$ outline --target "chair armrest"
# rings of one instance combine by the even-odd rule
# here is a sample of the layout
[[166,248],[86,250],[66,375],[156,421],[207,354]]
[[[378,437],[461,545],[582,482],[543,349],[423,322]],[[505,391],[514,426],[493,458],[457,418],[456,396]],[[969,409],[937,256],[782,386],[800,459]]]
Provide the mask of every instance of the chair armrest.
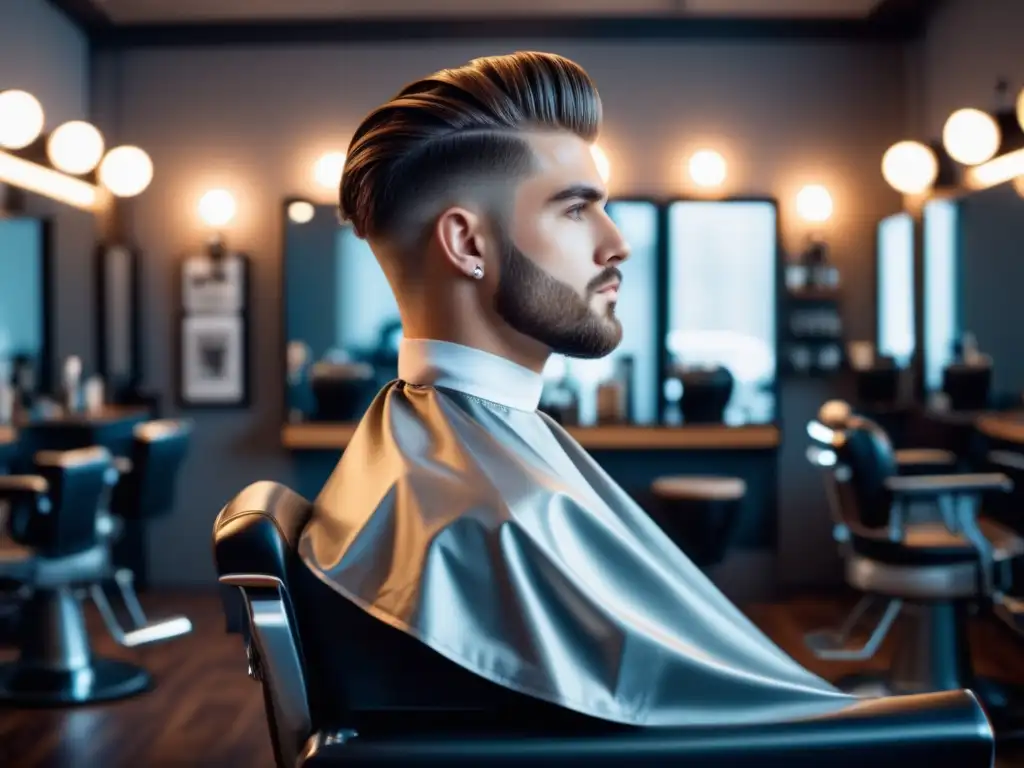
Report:
[[901,467],[932,466],[954,466],[957,460],[956,455],[952,452],[940,449],[905,449],[895,451],[895,457],[897,464]]
[[424,729],[403,731],[416,716],[407,712],[391,714],[398,727],[382,732],[366,729],[316,733],[308,740],[296,768],[320,768],[324,766],[520,766],[553,765],[563,766],[684,765],[738,768],[760,768],[771,765],[792,768],[862,768],[902,768],[942,755],[939,764],[967,768],[990,768],[995,755],[992,727],[974,695],[966,690],[855,701],[825,714],[790,721],[702,726],[615,729],[610,723],[606,734],[564,735],[550,733],[459,733],[457,715],[452,715],[451,731],[424,734]]
[[48,483],[44,477],[36,475],[9,475],[0,477],[0,497],[10,494],[25,495],[43,495],[49,492]]
[[1011,451],[998,450],[988,453],[987,458],[988,462],[999,467],[1013,471],[1024,472],[1024,454]]
[[1001,473],[978,473],[972,474],[931,475],[917,476],[901,476],[886,478],[885,487],[896,496],[907,499],[918,498],[932,498],[945,495],[968,494],[977,494],[994,491],[1006,493],[1012,490],[1013,484],[1009,477]]
[[297,552],[299,538],[312,512],[311,503],[282,484],[259,482],[247,487],[222,510],[214,524],[214,555],[221,584],[237,588],[244,602],[249,674],[263,685],[265,703],[277,765],[294,766],[301,750],[312,729],[305,666],[293,598],[288,589],[289,574],[299,562]]

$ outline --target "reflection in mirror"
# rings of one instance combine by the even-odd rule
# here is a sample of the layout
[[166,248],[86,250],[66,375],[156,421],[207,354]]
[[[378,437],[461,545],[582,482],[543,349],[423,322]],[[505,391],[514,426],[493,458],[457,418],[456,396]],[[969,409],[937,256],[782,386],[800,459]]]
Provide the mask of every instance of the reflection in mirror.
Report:
[[767,200],[691,201],[675,201],[668,208],[668,234],[667,349],[671,359],[663,393],[666,400],[666,422],[768,423],[775,418],[776,397],[778,254],[776,204]]
[[882,219],[877,226],[877,350],[879,357],[890,357],[898,368],[905,368],[910,365],[916,346],[914,265],[914,221],[909,213],[902,212]]
[[942,390],[944,369],[954,361],[954,345],[959,334],[958,267],[959,260],[957,240],[958,206],[955,200],[935,199],[926,203],[923,212],[923,300],[924,322],[922,345],[924,361],[925,391],[930,394]]
[[355,236],[351,226],[339,224],[334,206],[314,206],[312,215],[286,218],[284,268],[289,408],[290,420],[357,421],[378,390],[397,376],[397,358],[401,329],[397,306],[388,283],[367,243]]
[[30,408],[34,399],[47,384],[50,357],[48,292],[49,252],[49,223],[44,220],[26,217],[0,217],[0,387],[5,389],[0,395],[0,423],[11,420],[15,404]]
[[657,317],[658,206],[653,202],[640,200],[611,200],[605,209],[630,246],[630,258],[619,266],[623,276],[616,308],[623,330],[622,342],[614,352],[604,358],[593,360],[573,359],[553,354],[544,373],[548,381],[544,400],[556,399],[561,391],[569,399],[575,400],[576,412],[559,420],[587,425],[613,423],[654,424],[657,420],[657,399],[658,359],[655,332]]
[[1024,295],[1024,259],[1021,252],[1024,241],[1024,201],[1011,181],[961,198],[958,207],[959,268],[956,272],[961,286],[958,348],[965,361],[991,359],[991,402],[1020,404],[1024,385],[1024,325],[1021,321],[1021,308]]

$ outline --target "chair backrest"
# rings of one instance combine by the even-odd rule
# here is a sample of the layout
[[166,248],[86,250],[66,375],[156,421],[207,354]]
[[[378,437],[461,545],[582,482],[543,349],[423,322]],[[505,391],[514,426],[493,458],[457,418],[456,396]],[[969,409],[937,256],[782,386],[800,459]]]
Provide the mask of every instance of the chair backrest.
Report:
[[158,420],[143,423],[136,426],[133,431],[131,458],[131,471],[118,483],[112,504],[114,514],[127,519],[146,519],[158,517],[169,513],[173,508],[179,470],[187,454],[192,431],[191,422],[176,420]]
[[35,472],[47,482],[48,509],[40,508],[11,531],[20,544],[32,547],[40,556],[59,557],[83,552],[97,545],[97,516],[112,481],[113,463],[110,453],[104,448],[98,446],[67,451],[41,451],[34,456]]
[[885,528],[889,523],[891,495],[886,488],[886,480],[896,475],[898,471],[893,447],[885,431],[872,420],[859,416],[852,416],[838,438],[835,450],[838,461],[835,470],[840,492],[840,503],[844,520],[853,530]]
[[220,512],[214,526],[214,554],[221,583],[240,588],[246,605],[249,640],[262,685],[278,765],[293,765],[309,733],[325,728],[354,727],[392,712],[397,719],[411,712],[458,712],[463,719],[498,713],[507,719],[527,711],[531,719],[584,729],[593,722],[540,701],[524,697],[474,675],[408,635],[380,621],[332,589],[313,573],[298,554],[299,538],[313,512],[312,503],[279,483],[261,482],[248,487]]
[[991,365],[954,363],[944,369],[942,390],[948,396],[951,410],[958,411],[986,410],[990,405],[990,397],[992,382],[992,370]]

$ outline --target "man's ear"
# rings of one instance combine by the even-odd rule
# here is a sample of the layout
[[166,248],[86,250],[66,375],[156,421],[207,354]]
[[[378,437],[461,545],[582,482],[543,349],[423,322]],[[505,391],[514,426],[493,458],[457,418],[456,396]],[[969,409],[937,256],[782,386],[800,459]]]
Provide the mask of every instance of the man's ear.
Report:
[[445,256],[454,268],[468,277],[472,277],[475,268],[484,268],[483,246],[485,234],[484,219],[478,213],[462,207],[451,207],[442,212],[437,220],[435,234]]

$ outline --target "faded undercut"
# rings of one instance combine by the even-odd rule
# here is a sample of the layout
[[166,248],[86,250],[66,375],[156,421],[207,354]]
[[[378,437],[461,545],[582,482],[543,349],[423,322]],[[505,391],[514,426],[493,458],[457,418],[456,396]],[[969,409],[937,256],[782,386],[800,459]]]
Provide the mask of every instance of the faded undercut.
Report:
[[389,240],[419,238],[425,206],[436,209],[469,184],[520,178],[530,170],[533,156],[522,134],[531,130],[561,130],[571,132],[588,142],[596,140],[601,124],[601,101],[595,85],[582,67],[563,57],[549,53],[519,52],[511,54],[476,59],[461,67],[441,71],[410,84],[389,101],[369,114],[358,128],[349,147],[340,192],[340,216],[351,222],[359,238]]

